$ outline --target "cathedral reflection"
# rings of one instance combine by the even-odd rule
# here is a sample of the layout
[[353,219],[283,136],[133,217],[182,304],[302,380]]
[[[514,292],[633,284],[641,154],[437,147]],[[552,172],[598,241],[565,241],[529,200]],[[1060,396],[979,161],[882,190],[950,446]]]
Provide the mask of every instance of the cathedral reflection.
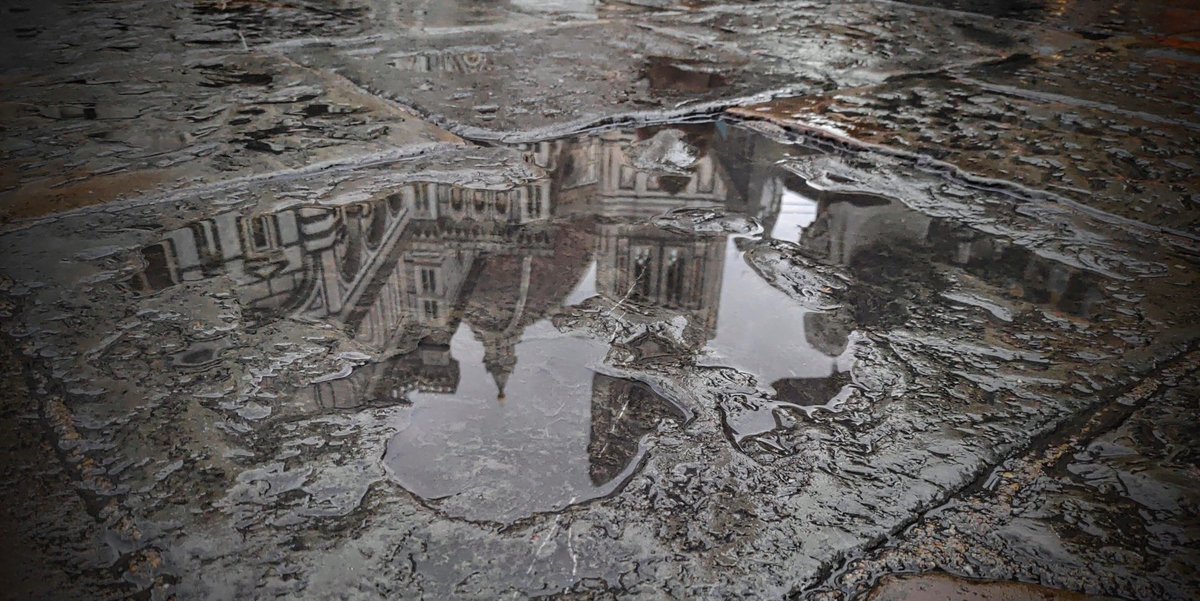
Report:
[[[617,131],[523,146],[525,160],[547,170],[547,178],[504,191],[428,182],[407,183],[372,201],[333,208],[307,207],[251,217],[231,212],[178,229],[142,251],[145,269],[128,282],[138,293],[149,294],[180,283],[221,276],[232,278],[243,306],[261,320],[287,318],[335,323],[377,354],[377,362],[356,369],[349,377],[316,384],[302,394],[313,411],[404,401],[413,394],[454,395],[475,366],[461,365],[453,349],[456,335],[469,335],[482,349],[480,360],[499,403],[523,401],[507,398],[526,331],[583,298],[658,320],[685,319],[682,340],[644,339],[633,342],[640,356],[690,360],[715,348],[736,365],[740,348],[780,343],[780,348],[745,348],[778,398],[802,405],[822,405],[849,385],[848,365],[841,362],[852,330],[888,322],[891,304],[873,301],[871,294],[849,294],[842,308],[819,311],[789,309],[795,317],[772,313],[785,305],[756,300],[770,289],[746,264],[729,234],[687,234],[647,225],[648,219],[678,207],[719,207],[758,219],[767,234],[796,243],[819,262],[846,267],[855,279],[885,288],[913,262],[950,264],[1003,286],[1033,303],[1050,303],[1063,312],[1087,315],[1099,294],[1088,275],[992,237],[911,210],[891,199],[816,191],[776,167],[778,158],[806,150],[778,145],[752,132],[718,123],[682,127],[680,136],[698,154],[685,173],[639,166],[636,155],[657,130]],[[593,372],[590,383],[591,425],[587,435],[588,475],[596,487],[609,483],[638,456],[640,440],[663,420],[684,418],[679,409],[638,382]]]

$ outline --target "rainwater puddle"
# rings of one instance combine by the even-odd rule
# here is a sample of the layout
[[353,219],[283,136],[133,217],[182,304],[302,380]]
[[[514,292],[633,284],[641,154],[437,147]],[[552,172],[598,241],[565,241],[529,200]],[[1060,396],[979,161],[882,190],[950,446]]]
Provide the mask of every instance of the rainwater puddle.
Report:
[[[819,190],[785,168],[814,156],[815,150],[778,144],[744,129],[720,123],[597,134],[518,147],[524,162],[546,174],[506,190],[422,181],[404,183],[373,201],[330,206],[304,206],[262,215],[231,211],[178,228],[140,251],[143,269],[123,284],[143,298],[186,283],[226,278],[252,328],[288,319],[333,326],[354,341],[358,357],[299,383],[285,381],[270,393],[316,411],[404,405],[381,459],[391,480],[450,517],[506,523],[612,495],[635,474],[661,432],[680,437],[693,415],[704,410],[691,394],[665,392],[656,383],[682,370],[733,369],[749,394],[722,401],[724,426],[734,443],[787,454],[775,431],[818,409],[834,412],[894,376],[876,365],[856,368],[861,357],[879,358],[869,334],[885,331],[937,303],[985,310],[985,319],[1013,320],[1014,299],[1085,317],[1101,296],[1096,277],[947,219],[929,217],[885,196]],[[939,261],[999,287],[1009,298],[954,293]],[[209,343],[172,359],[176,365],[214,363],[220,346]]]
[[[526,327],[519,344],[497,352],[487,340],[477,341],[467,327],[460,330],[449,345],[463,369],[453,391],[413,393],[414,407],[388,445],[384,460],[395,481],[421,498],[436,502],[447,515],[505,522],[607,496],[623,485],[639,466],[647,447],[642,440],[665,422],[681,425],[686,411],[663,398],[644,383],[598,373],[608,345],[589,338],[564,337],[545,320]],[[494,362],[518,360],[515,365],[503,366]]]
[[[635,473],[659,428],[682,428],[696,408],[664,397],[625,363],[618,374],[607,360],[611,342],[552,323],[584,308],[666,327],[633,343],[651,361],[733,367],[756,375],[788,401],[822,405],[848,383],[847,331],[824,339],[811,333],[816,314],[838,305],[826,294],[841,282],[815,278],[823,302],[798,303],[763,279],[742,248],[764,242],[759,219],[774,223],[779,181],[748,204],[722,171],[747,160],[735,149],[716,146],[750,140],[743,131],[708,124],[681,129],[604,134],[524,148],[527,160],[548,171],[546,179],[506,191],[424,182],[406,184],[379,201],[335,207],[305,207],[255,216],[233,211],[187,225],[140,251],[145,268],[124,284],[138,296],[150,296],[183,283],[226,277],[255,328],[286,318],[331,324],[344,331],[373,359],[314,377],[308,386],[275,391],[327,410],[410,402],[382,459],[390,475],[401,486],[456,518],[507,522],[613,494]],[[788,192],[792,204],[815,215],[816,201]],[[786,156],[786,147],[773,144],[771,160]],[[200,353],[189,351],[185,359],[195,364]]]

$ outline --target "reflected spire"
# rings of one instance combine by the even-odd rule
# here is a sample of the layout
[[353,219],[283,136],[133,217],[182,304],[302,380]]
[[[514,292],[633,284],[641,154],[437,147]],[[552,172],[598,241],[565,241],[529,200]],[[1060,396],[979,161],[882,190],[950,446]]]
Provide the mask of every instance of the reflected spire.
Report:
[[508,325],[502,332],[485,337],[485,367],[495,380],[497,388],[497,401],[502,403],[505,398],[505,386],[517,361],[515,347],[522,333],[521,322],[529,295],[532,267],[532,257],[526,255],[522,261],[522,268],[519,297],[512,317]]
[[502,404],[506,398],[505,389],[509,374],[504,372],[492,373],[498,390],[497,397],[497,401]]
[[484,363],[486,369],[496,383],[497,391],[497,400],[502,402],[505,398],[505,388],[508,380],[515,367],[517,360],[515,352],[515,343],[520,333],[504,332],[485,335],[483,341],[485,350]]

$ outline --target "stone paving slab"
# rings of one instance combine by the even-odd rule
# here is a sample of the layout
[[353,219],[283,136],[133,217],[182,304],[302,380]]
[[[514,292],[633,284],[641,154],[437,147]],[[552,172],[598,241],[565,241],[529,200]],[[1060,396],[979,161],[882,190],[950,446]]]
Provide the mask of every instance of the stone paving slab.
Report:
[[1137,2],[1126,2],[1119,0],[1086,0],[1067,3],[1051,0],[984,1],[976,0],[897,0],[906,4],[937,10],[946,10],[1008,20],[1017,28],[1034,24],[1078,32],[1091,38],[1121,37],[1130,35],[1174,37],[1194,33],[1200,24],[1200,8],[1194,0],[1149,0]]
[[[1057,195],[1104,212],[1193,236],[1200,233],[1200,165],[1193,150],[1200,142],[1200,117],[1194,95],[1187,95],[1200,73],[1200,64],[1157,58],[1139,50],[1105,51],[1111,47],[1086,44],[1059,53],[960,70],[943,75],[910,78],[831,94],[784,99],[730,111],[736,114],[819,131],[860,142],[893,148],[943,161],[974,175],[1018,184]],[[1144,73],[1143,77],[1123,75],[1109,77],[1109,73]]]
[[[347,46],[307,47],[287,51],[298,61],[314,68],[333,70],[377,94],[413,107],[433,122],[460,133],[479,138],[503,138],[507,132],[532,141],[556,130],[565,132],[603,122],[620,113],[687,112],[704,103],[717,101],[731,93],[752,96],[767,83],[746,55],[715,48],[698,48],[690,41],[667,36],[632,23],[606,22],[555,27],[550,29],[475,32],[427,37],[394,36]],[[694,106],[687,108],[675,106],[682,102]]]
[[19,27],[31,27],[37,35],[9,40],[6,74],[10,83],[0,93],[0,111],[5,116],[0,144],[0,221],[33,217],[150,194],[228,182],[240,178],[282,174],[326,165],[415,152],[439,144],[462,144],[459,138],[428,124],[403,109],[365,93],[336,75],[308,70],[274,54],[249,50],[238,40],[199,44],[185,34],[194,17],[188,11],[158,3],[119,2],[61,6],[53,4],[17,13]]
[[1115,598],[1090,596],[1031,584],[999,581],[985,581],[956,578],[937,573],[888,577],[866,597],[866,601],[1115,601]]
[[[1200,453],[1190,431],[1198,406],[1200,355],[1192,351],[1117,398],[1117,402],[1057,436],[1048,446],[999,466],[975,492],[931,512],[911,528],[869,556],[852,562],[825,586],[806,594],[805,599],[844,599],[862,592],[881,574],[936,570],[971,578],[1031,582],[1088,595],[1143,599],[1186,599],[1193,595],[1200,556],[1195,549],[1200,533],[1194,519],[1200,506],[1194,482],[1200,466]],[[914,588],[884,583],[872,598],[905,598],[891,593]]]
[[925,11],[913,9],[902,4],[865,1],[837,2],[775,2],[746,4],[724,4],[706,7],[702,10],[659,13],[642,19],[672,34],[719,47],[735,48],[761,60],[781,82],[790,76],[819,81],[828,89],[858,86],[905,74],[943,70],[947,67],[1004,58],[1035,40],[1039,30],[1014,30],[1005,21],[950,15],[933,21]]
[[33,2],[21,0],[7,3],[2,9],[4,36],[0,37],[0,48],[4,53],[0,61],[4,68],[3,77],[7,87],[29,76],[43,76],[51,72],[69,72],[77,66],[114,61],[130,61],[133,56],[145,59],[179,49],[172,39],[171,31],[181,24],[180,11],[171,3],[136,0],[116,0],[109,2]]
[[[942,503],[992,466],[1196,339],[1194,308],[1177,303],[1178,290],[1194,285],[1197,272],[1176,247],[1031,198],[1020,213],[1011,212],[1011,197],[921,171],[893,158],[778,144],[726,123],[712,127],[709,165],[724,172],[728,213],[776,224],[771,203],[751,211],[769,182],[803,180],[819,209],[806,233],[779,228],[779,240],[744,239],[729,260],[799,307],[812,300],[807,283],[836,276],[835,304],[813,319],[821,340],[841,341],[850,371],[839,402],[801,410],[754,368],[706,363],[661,350],[646,360],[645,336],[704,327],[702,317],[655,311],[623,312],[601,294],[576,303],[531,299],[552,318],[533,342],[566,338],[598,346],[611,373],[648,381],[695,416],[653,429],[653,450],[621,489],[591,502],[516,519],[486,519],[488,508],[506,508],[515,498],[484,483],[451,500],[423,499],[402,487],[379,458],[418,406],[400,399],[330,405],[324,379],[346,368],[368,374],[419,343],[374,328],[404,326],[412,317],[390,304],[391,288],[364,286],[392,248],[423,241],[430,229],[401,225],[420,208],[412,185],[440,182],[486,202],[486,190],[505,192],[546,183],[554,208],[582,200],[569,184],[610,167],[629,166],[645,135],[607,132],[603,154],[590,136],[513,149],[467,149],[387,165],[256,183],[225,199],[201,195],[175,204],[70,216],[0,236],[0,252],[22,260],[4,264],[12,315],[4,326],[46,390],[51,434],[83,493],[104,499],[112,542],[127,556],[128,590],[217,598],[244,596],[466,598],[529,597],[556,594],[674,597],[780,598],[819,583],[837,562],[900,529],[922,510]],[[536,234],[493,245],[498,252],[531,252],[549,265],[532,289],[569,291],[586,263],[588,223],[568,215],[524,231],[552,230],[567,246],[539,255]],[[294,260],[288,248],[259,249],[250,224],[262,219],[303,223],[313,260]],[[472,336],[488,337],[486,307],[498,307],[521,278],[519,268],[506,280],[478,287]],[[372,317],[347,324],[341,295],[358,290]],[[189,249],[223,230],[218,263]],[[449,234],[493,236],[472,218]],[[530,437],[521,448],[534,457],[544,452],[545,437]],[[600,221],[647,228],[644,214]],[[640,201],[627,196],[593,198],[592,207]],[[774,329],[779,322],[746,320],[745,327]],[[371,253],[350,261],[356,244]],[[434,237],[425,253],[450,242]],[[291,265],[311,275],[293,279]]]
[[[828,580],[844,558],[866,552],[1043,434],[1108,401],[1196,341],[1196,303],[1180,302],[1196,285],[1195,51],[1187,3],[1171,3],[1172,22],[1102,0],[1060,19],[1050,3],[1032,2],[1027,13],[982,3],[810,2],[356,2],[204,0],[177,4],[129,2],[36,5],[15,11],[0,103],[0,220],[31,217],[136,197],[169,202],[107,207],[5,229],[0,241],[0,305],[4,334],[28,365],[44,421],[71,485],[90,505],[108,546],[68,552],[118,575],[121,592],[156,597],[640,598],[756,598],[864,591],[870,579]],[[612,294],[530,304],[548,321],[531,343],[568,339],[600,349],[607,372],[641,382],[691,416],[624,433],[648,449],[622,488],[546,514],[520,506],[533,492],[482,484],[460,495],[424,499],[380,459],[415,412],[408,399],[355,397],[357,387],[428,345],[386,280],[393,248],[409,248],[413,260],[489,253],[495,281],[471,290],[472,334],[486,340],[507,295],[519,289],[566,291],[585,271],[593,237],[686,231],[689,221],[656,214],[693,194],[724,233],[741,232],[728,261],[790,306],[815,308],[801,338],[853,365],[820,384],[785,386],[752,365],[706,363],[669,347],[708,327],[703,315],[627,308]],[[1124,575],[1095,590],[1168,598],[1186,586],[1174,568],[1191,568],[1179,537],[1194,500],[1180,491],[1190,450],[1128,449],[1124,439],[1165,423],[1161,436],[1176,441],[1195,409],[1166,394],[1164,410],[1077,452],[1065,475],[1030,469],[998,477],[1006,488],[966,497],[971,510],[946,512],[956,531],[987,523],[963,538],[915,529],[892,560],[924,570],[949,566],[1022,580],[1049,573],[1042,542],[1069,565],[1138,559],[1078,555],[1046,515],[1067,514],[1085,535],[1112,540],[1121,510],[1153,506],[1138,526],[1153,539],[1146,577]],[[778,128],[722,123],[547,140],[541,137],[625,119],[659,121],[782,92],[801,96],[738,112],[827,134],[796,139]],[[546,224],[501,227],[480,216],[534,197],[556,207]],[[681,156],[705,159],[694,172],[645,160],[662,140],[688,140]],[[962,561],[962,548],[1027,555],[1025,567]],[[814,221],[801,229],[780,207],[798,195],[811,201]],[[431,189],[456,212],[440,220],[417,218]],[[528,142],[511,148],[471,147],[447,130],[482,139]],[[271,224],[290,224],[306,245],[288,246]],[[522,448],[548,456],[547,437],[533,436]],[[1010,520],[1013,497],[1034,509]],[[846,574],[886,572],[871,560]],[[530,261],[525,285],[511,256]],[[923,155],[957,165],[963,172],[936,168]],[[702,248],[715,230],[692,231]]]
[[307,0],[300,2],[270,2],[258,0],[202,0],[193,4],[188,36],[214,44],[223,42],[256,45],[285,45],[317,40],[347,38],[402,32],[414,34],[432,34],[516,30],[550,26],[554,24],[598,20],[631,13],[640,13],[646,10],[628,3],[587,0],[507,0],[487,2],[459,0]]
[[94,519],[78,492],[74,475],[62,464],[40,425],[40,399],[26,385],[26,372],[17,355],[4,347],[0,352],[0,430],[3,436],[4,461],[0,466],[0,577],[4,583],[0,600],[113,598],[120,592],[118,577],[107,569],[113,558],[95,550],[104,546],[104,527]]
[[277,58],[253,52],[140,65],[136,76],[128,77],[129,64],[112,64],[97,68],[80,78],[47,76],[4,91],[3,97],[10,115],[2,145],[5,192],[0,192],[0,209],[5,219],[26,218],[158,192],[356,160],[386,153],[413,152],[432,145],[460,143],[458,138],[429,125],[410,114],[362,92],[340,78],[307,70]]
[[336,71],[375,93],[405,104],[450,130],[475,138],[533,139],[605,122],[619,116],[648,119],[729,104],[762,94],[803,93],[876,81],[905,72],[935,70],[953,65],[1006,56],[1018,41],[990,23],[957,23],[949,28],[931,25],[920,12],[891,4],[816,2],[798,7],[788,3],[718,6],[699,11],[666,12],[552,26],[510,24],[509,28],[439,34],[392,34],[351,43],[333,41],[288,48],[287,52],[305,65]]

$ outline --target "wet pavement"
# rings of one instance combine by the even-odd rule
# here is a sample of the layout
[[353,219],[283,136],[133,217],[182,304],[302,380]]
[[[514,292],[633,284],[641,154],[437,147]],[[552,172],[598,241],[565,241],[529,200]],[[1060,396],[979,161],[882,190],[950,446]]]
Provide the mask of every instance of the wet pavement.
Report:
[[0,333],[5,341],[0,419],[11,458],[3,469],[5,559],[37,566],[30,575],[6,574],[6,598],[327,598],[1192,599],[1197,591],[1197,318],[1197,36],[1200,8],[1186,2],[506,2],[127,2],[10,4],[5,69],[0,97]]
[[1194,592],[1195,564],[1189,558],[1197,536],[1195,463],[1178,459],[1195,455],[1195,442],[1189,437],[1197,392],[1196,368],[1200,355],[1193,351],[1170,365],[1158,376],[1144,381],[1075,427],[1058,432],[1037,451],[1004,463],[990,473],[977,490],[927,513],[923,519],[896,541],[845,567],[843,574],[808,598],[841,599],[870,582],[869,570],[926,571],[949,565],[975,577],[1030,581],[1088,593],[1140,599],[1186,598]]

